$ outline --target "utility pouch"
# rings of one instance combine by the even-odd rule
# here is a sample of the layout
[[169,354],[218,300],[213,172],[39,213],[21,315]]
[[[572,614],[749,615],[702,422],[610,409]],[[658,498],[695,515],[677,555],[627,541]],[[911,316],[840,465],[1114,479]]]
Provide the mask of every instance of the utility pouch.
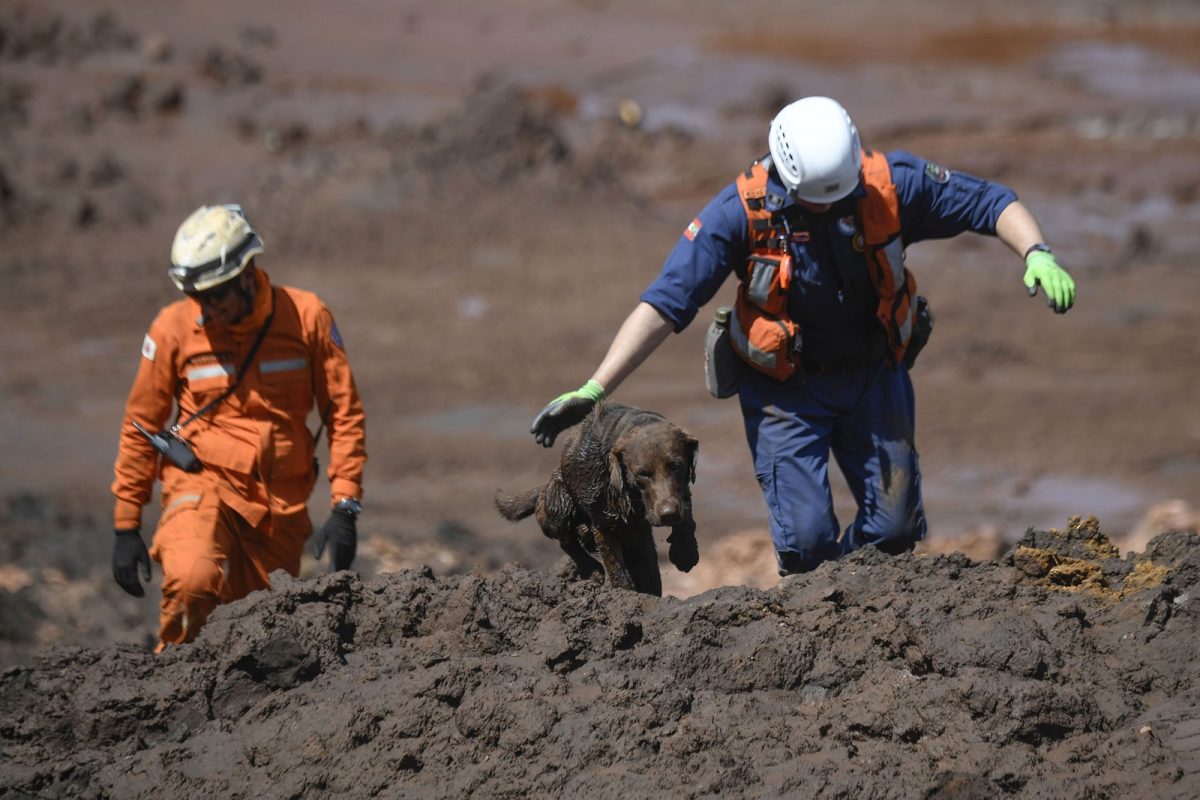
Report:
[[785,249],[777,252],[753,252],[748,258],[745,283],[747,298],[758,307],[777,315],[782,314],[785,308],[792,270],[792,260],[790,255]]
[[913,327],[913,332],[906,350],[904,359],[905,367],[911,370],[919,354],[926,345],[932,332],[934,318],[929,308],[927,298],[918,294],[915,298],[915,305]]
[[791,318],[769,314],[748,298],[745,283],[739,287],[737,299],[729,324],[730,342],[734,351],[750,366],[777,380],[784,381],[794,374],[798,366],[802,339],[799,327]]
[[152,434],[135,420],[130,420],[134,426],[152,445],[163,457],[185,472],[193,473],[198,472],[202,469],[202,464],[188,443],[170,430]]
[[731,342],[730,322],[733,310],[725,306],[717,309],[716,315],[707,332],[705,342],[705,378],[707,391],[714,397],[720,399],[727,398],[737,393],[747,365],[735,351]]

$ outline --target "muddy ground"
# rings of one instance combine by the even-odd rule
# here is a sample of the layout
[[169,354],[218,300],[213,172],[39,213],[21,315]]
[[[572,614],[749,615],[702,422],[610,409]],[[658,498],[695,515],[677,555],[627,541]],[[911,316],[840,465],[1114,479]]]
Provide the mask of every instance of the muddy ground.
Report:
[[961,554],[890,558],[870,549],[768,590],[729,586],[685,599],[658,599],[510,565],[493,574],[439,578],[429,570],[404,570],[366,579],[345,572],[303,581],[279,574],[276,589],[219,609],[196,643],[156,657],[139,648],[53,647],[35,666],[10,668],[0,684],[0,734],[5,762],[0,793],[21,797],[543,797],[963,797],[1193,798],[1200,787],[1197,644],[1200,534],[1161,535],[1137,558],[1122,559],[1090,519],[1061,531],[1029,532],[1002,561],[974,562]]
[[[1187,734],[1195,697],[1153,681],[1125,685],[1131,670],[1191,674],[1168,650],[1196,646],[1180,631],[1115,653],[1139,614],[1166,633],[1190,618],[1183,578],[1163,578],[1170,600],[1127,593],[1058,617],[1068,596],[1007,562],[1021,536],[1094,514],[1114,547],[1160,564],[1148,542],[1160,530],[1195,530],[1200,499],[1200,354],[1193,298],[1200,295],[1200,14],[1190,2],[1009,4],[968,10],[946,0],[892,4],[860,0],[779,16],[776,4],[601,0],[465,3],[296,0],[242,3],[0,2],[0,632],[0,665],[41,665],[4,675],[3,745],[22,766],[0,792],[151,794],[152,778],[221,797],[302,781],[287,797],[341,785],[361,757],[406,773],[382,793],[502,794],[555,789],[616,786],[643,795],[669,779],[679,794],[773,794],[817,777],[832,795],[889,796],[883,763],[919,793],[1060,795],[1139,792],[1177,767],[1190,789],[1184,746],[1128,733],[1153,708]],[[855,561],[777,589],[762,505],[735,406],[704,394],[700,350],[705,319],[671,340],[619,391],[617,399],[663,412],[701,439],[696,505],[702,563],[686,577],[663,563],[668,600],[620,597],[553,579],[560,555],[529,522],[512,527],[490,508],[493,490],[518,491],[543,481],[556,459],[527,436],[529,420],[549,398],[584,381],[679,233],[708,197],[762,150],[767,121],[783,102],[808,93],[841,98],[871,147],[905,149],[1015,186],[1080,286],[1077,308],[1059,318],[1023,293],[1020,261],[997,243],[971,236],[911,248],[908,261],[937,314],[937,330],[914,375],[930,536],[916,558],[872,564],[882,598],[845,608],[892,608],[922,642],[941,636],[920,603],[946,607],[965,646],[909,663],[885,631],[813,592],[858,592]],[[109,484],[120,413],[147,322],[174,294],[164,274],[173,229],[197,204],[242,201],[268,245],[261,262],[274,279],[318,291],[337,315],[368,411],[370,456],[357,578],[324,578],[231,608],[206,643],[155,662],[144,654],[155,626],[155,598],[134,602],[110,582]],[[13,687],[84,681],[57,702],[77,704],[102,672],[105,723],[72,706],[21,718]],[[1056,654],[1038,676],[996,660],[970,690],[971,653],[996,636]],[[481,640],[437,607],[477,608],[472,597],[515,611]],[[238,728],[212,693],[238,671],[260,676],[242,689],[258,729]],[[547,664],[530,632],[558,613],[555,631],[583,655]],[[208,745],[245,765],[246,784],[223,784],[195,753]],[[279,615],[290,603],[317,616],[292,644],[270,644],[262,629],[300,624]],[[1032,611],[1011,621],[974,604],[1013,590]],[[353,633],[412,613],[408,644]],[[691,656],[700,659],[687,703],[663,697]],[[438,680],[463,687],[456,701],[409,709]],[[285,680],[249,663],[315,657]],[[950,722],[893,735],[897,713]],[[304,715],[331,714],[330,697],[350,715],[333,731]],[[911,703],[888,671],[901,662],[917,680]],[[772,641],[770,616],[792,617],[798,633]],[[519,726],[485,705],[522,699]],[[141,771],[103,772],[100,762],[118,754]],[[854,510],[840,481],[835,494],[843,524]],[[617,115],[627,100],[642,111],[635,125]],[[73,766],[48,773],[36,753]],[[861,718],[844,716],[868,685]],[[1160,565],[1182,564],[1181,538]],[[621,686],[610,669],[639,676]]]

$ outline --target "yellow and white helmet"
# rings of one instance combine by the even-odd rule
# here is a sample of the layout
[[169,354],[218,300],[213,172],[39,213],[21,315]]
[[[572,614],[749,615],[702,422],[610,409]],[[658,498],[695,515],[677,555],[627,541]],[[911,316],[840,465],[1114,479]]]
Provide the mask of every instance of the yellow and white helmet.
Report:
[[242,207],[236,204],[202,206],[186,218],[177,231],[172,245],[169,277],[180,290],[187,293],[201,292],[228,281],[242,273],[250,259],[264,249],[262,240],[251,226]]

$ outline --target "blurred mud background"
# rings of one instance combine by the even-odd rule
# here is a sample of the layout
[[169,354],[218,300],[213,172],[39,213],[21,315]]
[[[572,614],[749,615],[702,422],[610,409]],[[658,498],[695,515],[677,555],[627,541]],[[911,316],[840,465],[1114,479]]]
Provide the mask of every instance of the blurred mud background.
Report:
[[[1057,318],[1023,293],[1020,262],[999,243],[972,236],[914,247],[909,262],[937,313],[937,331],[915,374],[931,550],[994,556],[1031,526],[1061,525],[1069,514],[1096,514],[1117,543],[1136,550],[1158,529],[1194,524],[1200,484],[1200,345],[1193,302],[1200,292],[1200,14],[1192,3],[1011,3],[990,12],[937,1],[884,6],[861,0],[756,23],[774,4],[575,2],[206,4],[6,2],[0,7],[0,300],[0,487],[4,660],[49,641],[144,641],[154,610],[124,597],[108,578],[109,481],[119,418],[146,324],[175,291],[163,274],[176,224],[199,203],[242,201],[270,248],[261,262],[275,280],[316,290],[335,311],[369,412],[369,462],[359,568],[364,575],[427,563],[439,575],[492,570],[509,560],[544,569],[559,556],[532,524],[509,527],[489,506],[493,489],[520,490],[543,480],[557,457],[532,443],[527,423],[547,399],[583,381],[687,222],[715,190],[763,150],[768,119],[788,99],[817,92],[841,98],[873,148],[907,148],[953,168],[1009,182],[1034,211],[1080,287],[1077,309]],[[696,511],[705,558],[694,576],[668,571],[668,591],[682,597],[721,583],[774,583],[764,512],[735,406],[704,394],[700,348],[708,311],[620,389],[620,400],[663,411],[702,440]],[[837,506],[844,525],[854,509],[840,481]],[[313,509],[324,517],[324,486]]]

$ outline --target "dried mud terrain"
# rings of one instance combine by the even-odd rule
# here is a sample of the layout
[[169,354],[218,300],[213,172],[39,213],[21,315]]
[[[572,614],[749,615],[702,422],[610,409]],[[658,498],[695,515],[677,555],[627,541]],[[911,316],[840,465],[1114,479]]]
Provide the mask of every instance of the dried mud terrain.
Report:
[[512,566],[492,575],[437,578],[429,571],[406,570],[366,580],[345,572],[306,581],[280,575],[276,590],[221,608],[196,643],[156,657],[138,649],[54,648],[36,666],[8,670],[0,687],[0,721],[5,767],[0,793],[35,797],[419,797],[969,797],[1192,798],[1200,787],[1196,593],[1200,583],[1200,534],[1164,534],[1137,558],[1121,559],[1091,519],[1064,531],[1029,532],[1001,562],[973,562],[962,555],[888,558],[871,549],[766,591],[730,586],[684,600],[652,598]]
[[[1196,797],[1195,552],[1200,480],[1200,350],[1193,299],[1200,294],[1200,14],[1190,2],[1032,3],[966,10],[959,3],[857,0],[779,17],[777,4],[601,0],[469,3],[281,0],[254,3],[0,1],[0,597],[0,796],[152,797],[176,788],[185,796],[501,796],[536,795],[1056,797]],[[808,93],[839,97],[873,148],[902,148],[1015,187],[1080,285],[1077,307],[1060,318],[1024,295],[1020,262],[997,243],[971,236],[912,247],[908,262],[936,311],[936,331],[914,374],[930,536],[915,556],[885,560],[869,552],[777,586],[763,508],[735,405],[704,394],[700,350],[708,309],[620,388],[617,400],[661,411],[701,440],[695,510],[702,563],[686,576],[663,561],[666,600],[563,582],[557,548],[530,523],[513,526],[496,516],[490,496],[540,484],[558,459],[526,433],[545,400],[584,381],[667,251],[702,204],[763,149],[767,122],[782,103]],[[146,324],[174,292],[164,274],[173,229],[199,203],[235,201],[244,203],[269,247],[262,264],[275,280],[317,291],[337,315],[367,408],[370,455],[357,575],[322,576],[325,566],[307,562],[303,578],[225,609],[197,645],[150,657],[158,576],[141,603],[121,593],[109,575],[109,485],[118,423]],[[854,512],[841,482],[834,499],[844,524]],[[1074,515],[1101,520],[1052,534]]]

